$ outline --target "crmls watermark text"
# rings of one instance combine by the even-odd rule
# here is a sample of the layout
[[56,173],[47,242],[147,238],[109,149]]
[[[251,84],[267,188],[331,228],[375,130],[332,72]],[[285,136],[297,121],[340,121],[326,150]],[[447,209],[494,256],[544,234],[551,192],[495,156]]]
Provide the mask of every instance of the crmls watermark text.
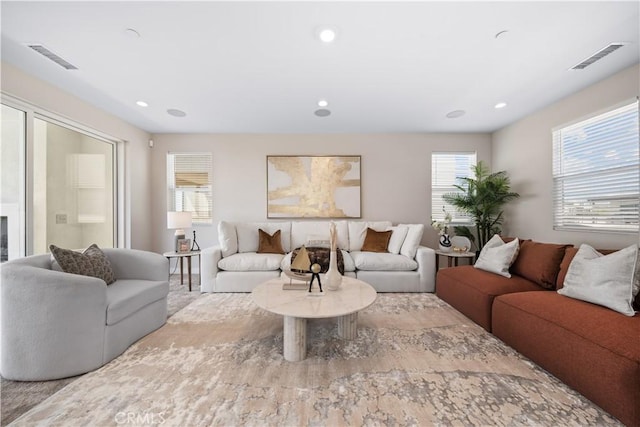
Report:
[[128,424],[137,425],[157,425],[165,423],[164,412],[155,413],[151,412],[119,412],[114,416],[114,421],[119,425],[124,425]]

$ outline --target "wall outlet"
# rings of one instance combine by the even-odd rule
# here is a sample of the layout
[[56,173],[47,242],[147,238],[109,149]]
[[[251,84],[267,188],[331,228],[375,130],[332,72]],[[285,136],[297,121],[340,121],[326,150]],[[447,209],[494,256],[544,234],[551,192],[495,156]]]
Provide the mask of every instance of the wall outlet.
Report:
[[67,224],[67,214],[56,214],[56,224]]

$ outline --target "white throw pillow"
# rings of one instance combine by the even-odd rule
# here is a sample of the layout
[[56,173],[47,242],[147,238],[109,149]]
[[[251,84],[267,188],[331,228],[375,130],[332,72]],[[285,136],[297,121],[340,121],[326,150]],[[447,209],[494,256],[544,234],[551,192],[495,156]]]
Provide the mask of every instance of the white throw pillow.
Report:
[[477,261],[474,266],[475,268],[498,274],[505,277],[510,278],[509,268],[516,258],[519,250],[519,239],[515,239],[507,244],[496,233],[485,245],[481,251]]
[[562,288],[558,290],[558,294],[604,306],[628,316],[634,316],[633,301],[638,294],[639,288],[635,275],[638,261],[638,245],[633,245],[608,255],[603,255],[587,244],[582,244],[572,261],[570,265]]
[[403,243],[407,235],[408,231],[408,226],[394,226],[387,229],[393,231],[388,244],[388,252],[395,254],[399,254]]
[[399,226],[404,226],[408,227],[408,231],[401,248],[400,253],[401,254],[410,258],[413,259],[415,258],[418,246],[420,245],[424,230],[424,224],[399,224]]
[[221,221],[218,225],[218,234],[219,242],[221,250],[223,257],[227,257],[237,252],[238,252],[238,239],[235,224],[230,223],[225,221]]

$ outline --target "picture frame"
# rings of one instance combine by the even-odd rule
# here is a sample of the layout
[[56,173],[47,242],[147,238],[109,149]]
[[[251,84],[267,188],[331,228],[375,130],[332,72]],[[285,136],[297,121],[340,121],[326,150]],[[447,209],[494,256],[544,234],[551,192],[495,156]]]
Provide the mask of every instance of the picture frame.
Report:
[[191,251],[191,239],[178,239],[178,243],[177,252],[180,253],[187,253]]
[[339,156],[285,155],[268,155],[266,159],[267,167],[267,218],[361,218],[361,155]]

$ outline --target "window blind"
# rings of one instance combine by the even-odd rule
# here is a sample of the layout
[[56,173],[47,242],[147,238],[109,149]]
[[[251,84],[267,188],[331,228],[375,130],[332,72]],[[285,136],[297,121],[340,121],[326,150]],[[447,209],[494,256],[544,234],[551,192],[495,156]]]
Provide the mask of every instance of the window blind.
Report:
[[212,165],[212,153],[168,153],[167,157],[168,211],[192,211],[193,222],[201,224],[212,224],[212,181],[211,177]]
[[472,166],[476,165],[476,153],[432,153],[432,220],[443,221],[445,216],[445,210],[452,215],[452,223],[461,225],[470,224],[471,220],[468,215],[457,211],[455,207],[445,202],[442,197],[445,194],[459,192],[454,186],[464,184],[459,178],[473,177]]
[[554,229],[560,230],[638,232],[639,199],[640,189],[638,110],[638,101],[583,121],[553,131],[553,181]]

